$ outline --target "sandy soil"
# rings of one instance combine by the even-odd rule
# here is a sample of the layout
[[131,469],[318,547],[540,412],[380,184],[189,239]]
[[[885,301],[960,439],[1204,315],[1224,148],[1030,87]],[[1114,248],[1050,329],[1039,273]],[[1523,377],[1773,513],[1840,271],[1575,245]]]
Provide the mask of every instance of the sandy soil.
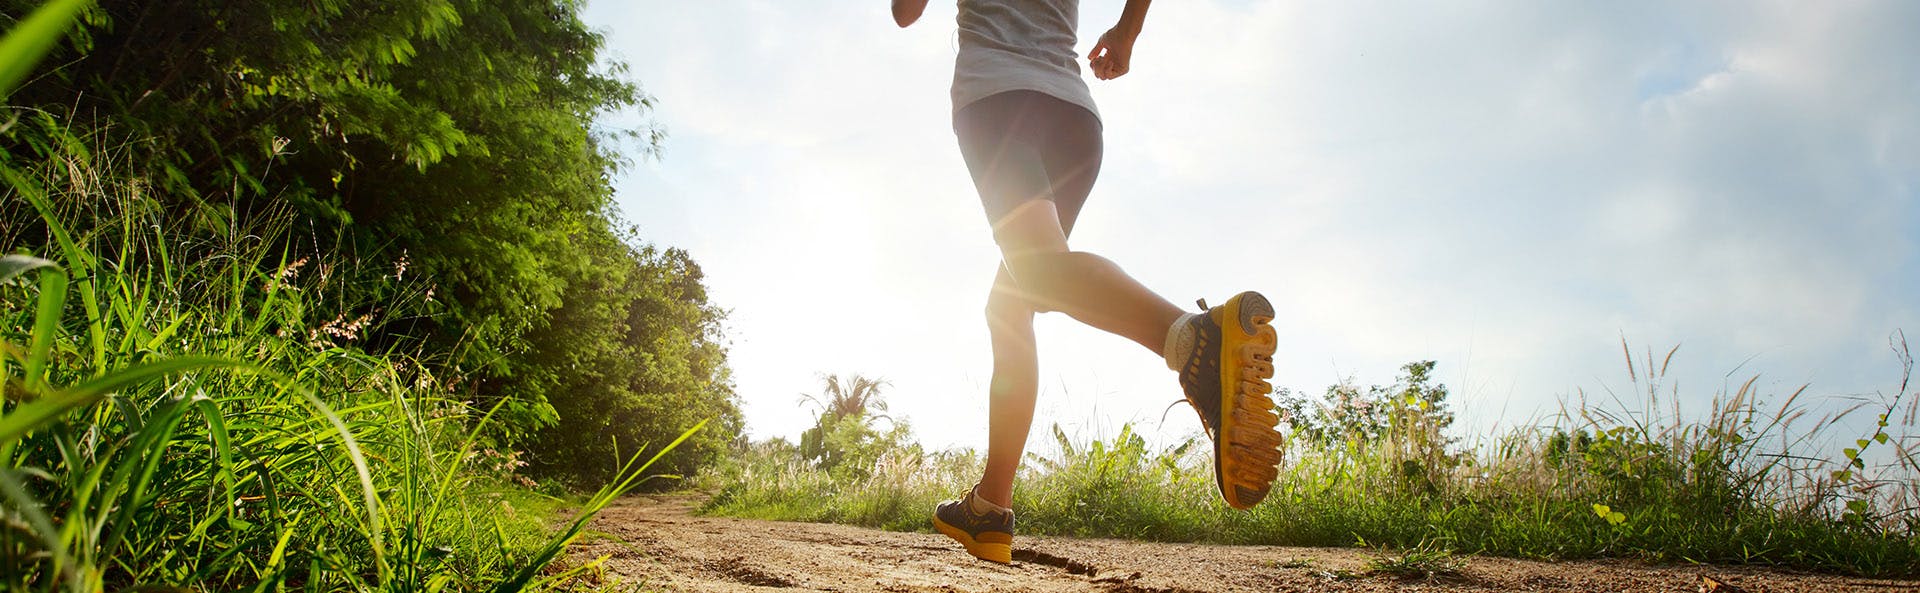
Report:
[[692,516],[698,497],[629,497],[603,512],[591,527],[606,535],[577,546],[572,563],[609,555],[605,571],[620,582],[647,590],[703,592],[768,591],[897,592],[1311,592],[1386,591],[1751,592],[1919,592],[1920,582],[1852,578],[1737,567],[1697,566],[1651,566],[1631,561],[1543,562],[1474,557],[1455,576],[1439,579],[1408,579],[1367,572],[1368,551],[1347,549],[1167,544],[1113,540],[1023,536],[1015,541],[1015,565],[1001,565],[973,559],[946,537],[930,533],[897,533],[840,525],[794,523]]

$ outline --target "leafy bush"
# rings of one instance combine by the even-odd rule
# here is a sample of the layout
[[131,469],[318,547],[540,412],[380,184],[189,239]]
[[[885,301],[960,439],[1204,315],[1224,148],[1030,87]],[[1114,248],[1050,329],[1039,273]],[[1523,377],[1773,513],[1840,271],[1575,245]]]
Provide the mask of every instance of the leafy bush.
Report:
[[[797,452],[801,458],[841,479],[861,480],[869,477],[883,455],[908,449],[907,454],[918,455],[918,444],[911,444],[911,431],[908,423],[894,420],[883,413],[888,409],[880,393],[887,385],[885,381],[854,375],[843,378],[837,375],[825,375],[823,379],[823,390],[819,395],[802,396],[805,400],[814,402],[819,408],[815,425],[803,432]],[[886,420],[890,426],[884,431],[875,426],[876,420]]]
[[[404,303],[365,303],[363,283],[388,283],[404,294],[408,280],[387,265],[322,258],[285,261],[287,215],[234,215],[221,233],[182,224],[142,194],[149,186],[125,173],[126,160],[113,150],[74,148],[75,156],[28,170],[0,167],[7,184],[0,220],[39,219],[58,263],[15,254],[0,260],[0,513],[0,586],[9,590],[124,590],[133,588],[471,590],[513,591],[556,587],[581,570],[542,573],[597,509],[633,484],[645,466],[633,461],[558,534],[551,533],[524,493],[504,484],[500,458],[477,455],[494,412],[456,398],[440,375],[402,351],[370,351],[363,329],[385,311],[409,309]],[[0,233],[27,232],[10,223]],[[21,234],[0,237],[14,246]]]
[[1348,382],[1329,386],[1319,401],[1313,401],[1283,388],[1277,391],[1274,399],[1294,437],[1325,447],[1351,446],[1360,447],[1383,446],[1405,487],[1431,490],[1437,486],[1437,475],[1450,471],[1466,459],[1452,451],[1455,440],[1445,434],[1455,418],[1448,406],[1446,386],[1431,383],[1435,361],[1420,361],[1404,365],[1396,383],[1390,386],[1371,386],[1364,391]]

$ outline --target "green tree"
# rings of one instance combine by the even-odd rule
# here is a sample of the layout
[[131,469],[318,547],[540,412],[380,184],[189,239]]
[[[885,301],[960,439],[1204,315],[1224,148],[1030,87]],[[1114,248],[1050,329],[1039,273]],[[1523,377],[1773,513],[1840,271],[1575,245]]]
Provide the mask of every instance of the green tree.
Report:
[[[910,440],[910,430],[906,423],[894,420],[885,414],[887,407],[881,393],[888,383],[856,374],[844,376],[829,374],[823,376],[822,391],[817,394],[802,394],[802,400],[814,403],[819,409],[815,425],[802,433],[798,452],[802,458],[832,473],[862,477],[869,471],[873,463],[885,452],[902,447]],[[875,420],[888,420],[889,428],[883,431],[875,425]]]
[[666,473],[688,474],[713,461],[739,433],[743,424],[727,365],[722,333],[723,312],[707,302],[701,268],[681,249],[662,250],[630,242],[632,237],[595,232],[576,237],[575,246],[594,262],[593,273],[573,279],[563,305],[553,312],[552,321],[527,335],[533,346],[511,377],[511,390],[548,394],[562,422],[534,433],[528,442],[533,472],[584,484],[596,484],[612,476],[623,456],[677,434],[676,429],[714,417],[707,430],[684,443],[658,465]]
[[[114,129],[138,139],[162,200],[199,223],[220,229],[234,215],[286,203],[300,206],[310,250],[381,261],[409,258],[417,272],[435,278],[441,314],[409,318],[403,327],[373,328],[373,333],[424,340],[449,363],[483,380],[504,377],[529,345],[522,337],[561,304],[568,280],[590,262],[569,247],[574,234],[611,225],[609,176],[620,163],[619,134],[595,131],[595,116],[649,101],[600,59],[601,37],[578,20],[575,1],[513,2],[496,0],[290,1],[233,2],[109,0],[92,9],[68,46],[41,65],[44,77],[8,98],[42,126],[19,126],[8,147],[9,156],[26,159],[57,158],[35,129]],[[534,393],[517,395],[507,411],[511,423],[524,428],[552,422],[555,415]],[[2,0],[10,17],[38,2]]]
[[[657,130],[607,130],[594,122],[608,111],[653,105],[616,65],[601,60],[602,38],[578,20],[578,0],[259,0],[107,0],[98,3],[7,100],[16,125],[0,126],[0,165],[29,165],[67,158],[89,144],[61,141],[68,135],[114,139],[150,178],[152,196],[179,223],[215,233],[262,211],[296,210],[284,262],[319,254],[370,272],[422,278],[432,299],[418,310],[369,316],[386,322],[361,330],[366,349],[415,352],[464,397],[484,407],[505,399],[497,441],[513,445],[545,426],[606,443],[576,450],[544,436],[534,445],[543,468],[567,474],[598,456],[557,464],[560,451],[606,453],[669,440],[701,417],[718,420],[681,451],[684,461],[702,458],[739,431],[716,309],[706,303],[697,268],[684,252],[656,250],[617,228],[610,179],[623,163],[622,145],[651,155],[662,137]],[[28,245],[49,244],[34,216],[3,221]],[[40,0],[0,0],[0,23],[12,24]],[[356,302],[387,302],[380,282],[355,282],[369,288]],[[595,406],[611,402],[618,425]]]

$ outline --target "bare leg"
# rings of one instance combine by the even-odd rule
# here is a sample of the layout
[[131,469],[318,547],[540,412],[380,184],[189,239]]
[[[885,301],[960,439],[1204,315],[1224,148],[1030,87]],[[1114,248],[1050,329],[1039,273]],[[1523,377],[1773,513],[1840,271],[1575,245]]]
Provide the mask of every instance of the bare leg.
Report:
[[1136,282],[1106,258],[1067,249],[1067,238],[1099,172],[1103,142],[1098,120],[1087,110],[1037,93],[1022,91],[997,95],[969,106],[955,120],[962,152],[993,227],[1003,258],[987,308],[994,364],[990,390],[989,442],[985,472],[975,491],[985,501],[1010,507],[1012,485],[1032,422],[1038,382],[1032,318],[1035,312],[1061,311],[1089,325],[1131,339],[1157,355],[1163,349],[1168,330],[1182,311]]
[[1037,396],[1037,359],[1033,326],[1034,311],[1026,301],[1018,296],[1011,276],[1003,265],[998,269],[986,310],[993,355],[993,370],[989,388],[990,402],[989,441],[985,472],[976,491],[979,496],[1002,507],[1010,507],[1012,485],[1032,422]]
[[1069,251],[1052,201],[1034,200],[1012,212],[995,231],[1008,264],[998,270],[987,309],[994,364],[990,388],[989,445],[985,472],[976,492],[985,500],[1004,507],[1011,506],[1012,485],[1031,426],[1037,395],[1037,359],[1032,322],[1035,304],[1066,313],[1087,324],[1131,339],[1158,354],[1163,347],[1166,334],[1182,311],[1126,275],[1112,261],[1087,253]]
[[1157,354],[1163,349],[1168,330],[1183,312],[1179,308],[1137,282],[1111,261],[1090,253],[1069,251],[1054,204],[1046,200],[1032,200],[1015,209],[995,225],[995,236],[1022,297],[1041,308],[1060,311],[1093,327],[1128,338]]

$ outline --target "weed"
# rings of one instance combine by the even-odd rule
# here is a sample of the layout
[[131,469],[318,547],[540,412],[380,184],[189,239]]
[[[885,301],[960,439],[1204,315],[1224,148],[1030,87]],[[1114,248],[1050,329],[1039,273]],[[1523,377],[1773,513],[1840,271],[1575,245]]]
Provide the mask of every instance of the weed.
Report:
[[1450,550],[1424,544],[1405,550],[1396,555],[1383,552],[1370,559],[1367,563],[1368,572],[1375,574],[1382,574],[1410,580],[1434,580],[1460,577],[1467,563],[1467,558],[1457,556]]
[[1290,558],[1284,560],[1276,561],[1272,564],[1275,568],[1290,569],[1310,569],[1317,566],[1317,561],[1312,558]]
[[1364,575],[1345,569],[1333,569],[1329,570],[1316,570],[1312,574],[1317,577],[1330,582],[1342,582],[1355,580],[1360,578]]

